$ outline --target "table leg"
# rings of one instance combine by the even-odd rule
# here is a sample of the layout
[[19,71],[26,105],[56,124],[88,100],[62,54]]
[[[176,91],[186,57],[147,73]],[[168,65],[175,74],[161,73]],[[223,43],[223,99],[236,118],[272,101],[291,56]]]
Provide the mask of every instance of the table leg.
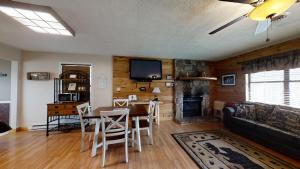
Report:
[[160,108],[158,103],[156,106],[156,119],[155,119],[158,126],[160,123]]
[[96,156],[98,145],[98,138],[100,127],[100,125],[101,119],[96,119],[96,124],[94,134],[94,138],[93,143],[92,152],[91,156],[94,157]]
[[135,122],[136,126],[136,130],[137,144],[138,151],[141,152],[141,141],[140,134],[139,121],[139,117],[136,117]]

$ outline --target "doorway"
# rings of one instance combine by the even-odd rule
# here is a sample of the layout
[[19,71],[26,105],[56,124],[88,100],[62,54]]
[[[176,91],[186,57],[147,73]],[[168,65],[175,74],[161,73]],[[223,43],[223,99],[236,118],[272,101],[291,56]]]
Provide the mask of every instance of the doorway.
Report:
[[0,122],[1,122],[9,126],[10,124],[10,116],[11,98],[11,61],[4,60],[0,59]]
[[88,76],[89,84],[89,92],[84,93],[82,92],[79,94],[81,95],[80,98],[82,99],[79,99],[84,101],[84,102],[88,101],[89,103],[91,100],[91,93],[92,75],[92,65],[90,64],[72,64],[65,63],[61,64],[61,69],[60,73],[63,74],[65,74],[67,72],[81,72],[82,74],[86,74]]

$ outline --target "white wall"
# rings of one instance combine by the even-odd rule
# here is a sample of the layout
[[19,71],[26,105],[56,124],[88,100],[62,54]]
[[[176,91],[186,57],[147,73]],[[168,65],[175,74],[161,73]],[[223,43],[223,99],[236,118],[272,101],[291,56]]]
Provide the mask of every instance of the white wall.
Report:
[[11,93],[10,108],[10,126],[14,129],[18,127],[19,126],[18,124],[20,112],[20,99],[19,101],[20,95],[20,80],[19,80],[21,56],[21,51],[18,49],[11,47],[5,45],[0,43],[0,59],[11,61]]
[[[34,125],[46,124],[47,104],[53,102],[54,92],[53,94],[54,86],[53,81],[53,77],[58,77],[59,73],[60,63],[81,63],[92,64],[92,89],[91,103],[93,107],[104,106],[110,106],[112,103],[112,56],[97,56],[93,55],[71,54],[51,53],[35,52],[24,51],[22,54],[22,89],[21,122],[20,126],[30,128]],[[27,80],[26,76],[27,72],[51,72],[51,81],[33,81]],[[100,80],[98,79],[103,79],[103,77],[107,79],[107,83],[106,88],[100,88]]]

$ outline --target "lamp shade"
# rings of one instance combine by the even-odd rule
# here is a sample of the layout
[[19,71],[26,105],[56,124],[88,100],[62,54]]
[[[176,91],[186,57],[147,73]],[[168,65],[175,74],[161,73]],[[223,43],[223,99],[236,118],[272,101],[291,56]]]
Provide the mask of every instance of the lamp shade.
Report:
[[296,3],[296,0],[268,0],[266,1],[257,7],[249,13],[249,18],[253,19],[251,20],[261,21],[265,20],[270,17],[272,16],[279,15],[283,13],[288,9],[294,4]]
[[161,93],[160,88],[159,87],[155,87],[152,92],[153,94],[157,94]]

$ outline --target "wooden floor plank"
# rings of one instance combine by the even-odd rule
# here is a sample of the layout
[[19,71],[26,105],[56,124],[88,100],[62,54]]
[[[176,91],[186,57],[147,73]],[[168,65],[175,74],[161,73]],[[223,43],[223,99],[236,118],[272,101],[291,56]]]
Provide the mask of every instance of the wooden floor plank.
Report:
[[[90,149],[82,153],[79,152],[80,144],[80,131],[76,131],[68,133],[56,134],[46,137],[44,132],[39,131],[37,132],[19,132],[15,134],[10,134],[0,137],[0,169],[45,169],[56,169],[61,168],[65,169],[92,168],[90,169],[100,168],[101,156],[101,150],[99,149],[95,158],[90,157]],[[196,165],[172,137],[170,133],[177,133],[191,131],[199,131],[223,129],[222,124],[213,122],[203,122],[198,124],[184,125],[180,125],[172,121],[165,121],[159,126],[154,126],[154,145],[150,145],[145,132],[142,135],[142,153],[136,152],[133,148],[129,147],[129,164],[124,163],[124,146],[120,145],[109,146],[107,154],[106,168],[121,169],[154,169],[158,168],[167,169],[180,169],[184,168],[191,169],[198,168]],[[248,143],[266,151],[295,165],[300,166],[300,163],[270,150],[253,142],[239,136],[234,135]]]

